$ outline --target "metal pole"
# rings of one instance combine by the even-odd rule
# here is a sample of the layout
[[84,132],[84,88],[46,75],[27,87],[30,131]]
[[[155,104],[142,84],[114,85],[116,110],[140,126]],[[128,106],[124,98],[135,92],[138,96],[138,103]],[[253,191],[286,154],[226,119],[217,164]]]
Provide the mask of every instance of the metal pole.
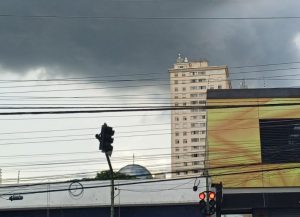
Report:
[[112,167],[110,159],[108,154],[106,153],[105,153],[108,164],[110,169],[111,179],[111,217],[114,217],[114,176]]
[[[208,147],[208,118],[207,120],[208,115],[208,111],[206,109],[206,131],[205,148],[205,153],[204,170],[204,174],[206,178],[206,199],[205,197],[206,203],[206,209],[208,213],[209,208],[209,204],[208,201],[209,201],[208,197],[208,193],[210,188],[209,183],[209,173],[208,168],[209,170],[209,165]],[[207,107],[207,98],[205,104]],[[208,87],[209,85],[209,79],[208,81]],[[207,215],[207,213],[205,214]]]

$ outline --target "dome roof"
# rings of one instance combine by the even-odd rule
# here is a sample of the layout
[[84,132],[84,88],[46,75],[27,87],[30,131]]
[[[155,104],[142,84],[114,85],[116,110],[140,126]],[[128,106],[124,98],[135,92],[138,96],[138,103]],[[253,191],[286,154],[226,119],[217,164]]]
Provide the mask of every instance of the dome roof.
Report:
[[150,172],[144,167],[140,165],[136,164],[130,164],[124,167],[119,170],[120,173],[132,176],[136,176],[139,179],[152,179],[152,176]]

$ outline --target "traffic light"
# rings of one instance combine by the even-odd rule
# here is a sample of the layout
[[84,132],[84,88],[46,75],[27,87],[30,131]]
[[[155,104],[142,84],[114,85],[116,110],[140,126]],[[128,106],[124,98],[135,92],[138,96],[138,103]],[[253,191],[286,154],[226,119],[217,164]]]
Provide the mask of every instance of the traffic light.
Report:
[[216,211],[216,196],[215,192],[209,191],[208,194],[208,212],[206,212],[210,215],[213,215]]
[[201,213],[207,215],[213,215],[216,211],[216,196],[215,192],[211,191],[204,191],[206,192],[201,192],[199,195],[199,200],[200,198],[199,204]]
[[99,149],[100,150],[105,153],[107,153],[110,157],[111,155],[113,150],[113,146],[111,145],[115,139],[111,137],[114,135],[114,131],[112,127],[109,127],[105,122],[102,126],[100,134],[96,134],[95,137],[99,140],[100,144]]
[[205,199],[206,198],[206,194],[205,192],[201,192],[199,195],[199,200],[200,198],[199,204],[201,213],[206,214],[206,207],[207,209],[206,205],[207,207]]

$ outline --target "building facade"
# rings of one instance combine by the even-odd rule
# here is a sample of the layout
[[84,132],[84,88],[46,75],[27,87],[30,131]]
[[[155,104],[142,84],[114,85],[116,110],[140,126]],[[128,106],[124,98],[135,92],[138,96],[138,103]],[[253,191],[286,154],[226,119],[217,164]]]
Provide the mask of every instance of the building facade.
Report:
[[209,66],[208,61],[204,60],[190,61],[186,58],[182,58],[178,55],[177,61],[169,71],[170,76],[171,102],[174,107],[190,106],[195,108],[184,110],[171,110],[171,165],[173,177],[184,176],[202,175],[205,164],[206,154],[206,136],[207,132],[206,127],[207,114],[206,109],[200,107],[206,105],[206,97],[207,89],[227,89],[232,88],[228,79],[228,66]]
[[207,93],[207,105],[216,108],[208,110],[208,135],[207,139],[208,143],[208,160],[210,168],[215,168],[208,171],[212,178],[213,183],[223,182],[224,188],[291,188],[300,187],[300,107],[300,88],[262,88],[254,89],[245,89],[212,90]]

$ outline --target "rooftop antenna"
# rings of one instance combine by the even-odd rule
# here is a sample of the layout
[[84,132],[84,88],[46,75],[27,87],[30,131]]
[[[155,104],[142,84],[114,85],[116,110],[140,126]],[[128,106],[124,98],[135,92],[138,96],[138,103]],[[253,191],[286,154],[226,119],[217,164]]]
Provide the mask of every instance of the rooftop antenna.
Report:
[[135,158],[134,153],[133,156],[133,163],[134,165]]
[[246,82],[244,78],[241,83],[240,81],[240,89],[248,89],[248,85],[247,87]]
[[18,170],[18,173],[17,184],[21,183],[20,182],[20,170]]
[[264,75],[263,78],[263,87],[266,88],[266,83]]
[[178,53],[177,59],[177,63],[182,63],[183,62],[183,58],[182,58],[180,53]]

